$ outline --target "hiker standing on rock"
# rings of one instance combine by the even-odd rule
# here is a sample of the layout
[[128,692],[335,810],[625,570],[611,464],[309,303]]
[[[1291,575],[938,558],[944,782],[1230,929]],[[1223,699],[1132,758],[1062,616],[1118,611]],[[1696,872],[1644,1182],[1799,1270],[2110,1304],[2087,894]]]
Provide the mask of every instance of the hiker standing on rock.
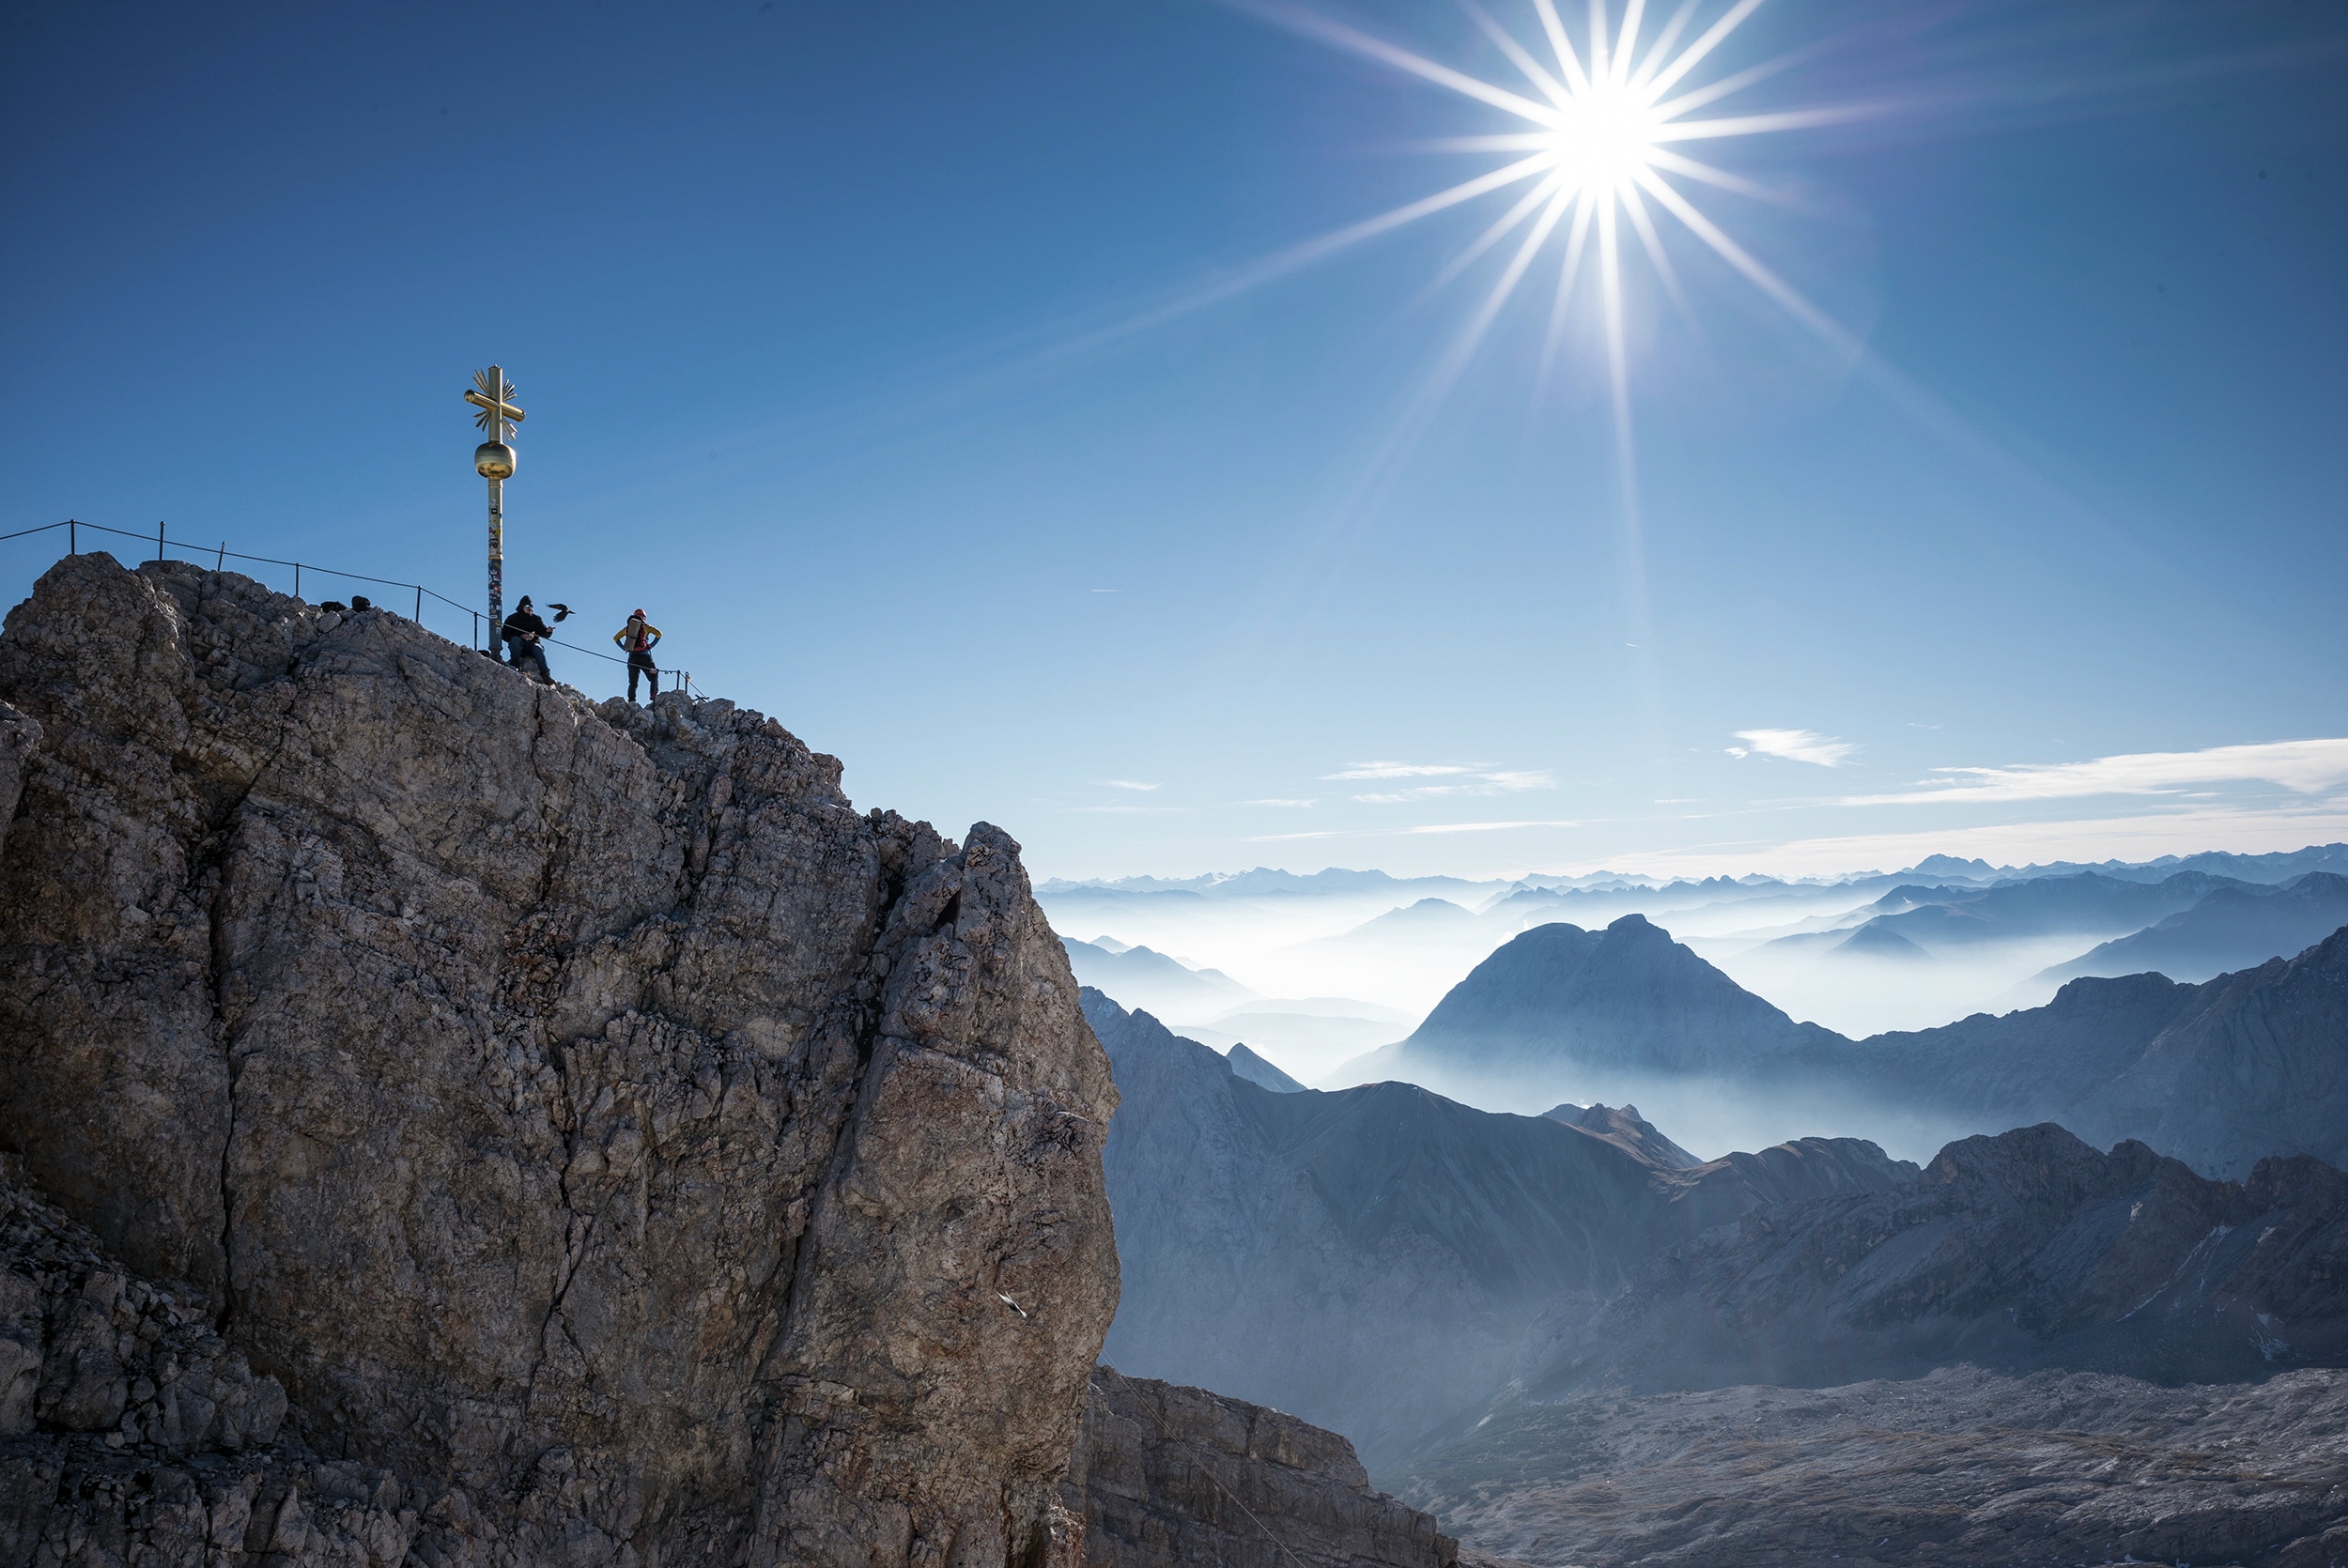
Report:
[[612,638],[626,652],[628,681],[628,701],[635,702],[640,673],[649,678],[648,700],[657,695],[658,669],[652,656],[652,651],[663,638],[662,632],[648,623],[643,608],[633,610],[626,623]]
[[[554,684],[543,645],[543,639],[549,636],[551,627],[534,612],[533,598],[524,594],[500,629],[508,648],[508,663],[528,676],[529,667],[534,665],[537,679],[548,685]],[[558,622],[567,614],[566,607],[556,606]]]

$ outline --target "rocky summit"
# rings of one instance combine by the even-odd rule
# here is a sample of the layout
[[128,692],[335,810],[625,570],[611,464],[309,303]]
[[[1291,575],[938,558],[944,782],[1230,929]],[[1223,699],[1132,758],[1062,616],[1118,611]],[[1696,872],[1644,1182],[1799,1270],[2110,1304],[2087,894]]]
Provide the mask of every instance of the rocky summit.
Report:
[[1011,1564],[1070,1560],[1076,1530],[1055,1499],[1118,1287],[1100,1150],[1117,1093],[1010,838],[981,823],[958,844],[892,813],[851,808],[839,767],[759,714],[664,693],[649,711],[543,686],[386,611],[324,612],[235,575],[82,555],[49,571],[0,636],[0,1132],[15,1188],[0,1395],[0,1560],[91,1563]]

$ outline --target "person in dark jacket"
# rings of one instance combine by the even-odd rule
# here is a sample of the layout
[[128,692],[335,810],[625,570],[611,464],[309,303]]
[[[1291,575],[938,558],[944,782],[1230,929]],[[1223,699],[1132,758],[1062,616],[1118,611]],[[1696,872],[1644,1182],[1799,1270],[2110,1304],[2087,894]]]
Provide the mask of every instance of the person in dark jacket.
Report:
[[502,623],[502,634],[508,650],[508,663],[527,676],[534,665],[536,679],[548,685],[554,684],[543,647],[543,639],[549,636],[551,627],[534,612],[533,598],[525,594]]

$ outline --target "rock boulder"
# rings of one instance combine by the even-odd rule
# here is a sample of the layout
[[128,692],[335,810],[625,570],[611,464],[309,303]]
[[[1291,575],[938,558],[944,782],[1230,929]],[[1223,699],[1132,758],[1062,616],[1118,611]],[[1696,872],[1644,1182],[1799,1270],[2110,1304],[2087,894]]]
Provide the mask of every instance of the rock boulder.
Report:
[[21,756],[22,799],[0,865],[0,1142],[56,1205],[285,1391],[289,1423],[318,1454],[378,1468],[421,1497],[471,1499],[425,1516],[423,1561],[1003,1563],[1048,1554],[1057,1483],[1118,1289],[1100,1150],[1116,1090],[1009,837],[982,823],[960,846],[892,813],[851,808],[839,768],[757,713],[664,693],[649,711],[540,686],[391,612],[324,613],[236,575],[88,555],[54,567],[0,635],[0,698],[39,729]]

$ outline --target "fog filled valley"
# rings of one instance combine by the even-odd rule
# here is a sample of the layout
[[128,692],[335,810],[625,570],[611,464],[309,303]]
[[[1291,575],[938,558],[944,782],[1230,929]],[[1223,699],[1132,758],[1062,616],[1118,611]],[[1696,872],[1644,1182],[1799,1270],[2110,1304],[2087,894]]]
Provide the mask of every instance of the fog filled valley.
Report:
[[1103,1358],[1126,1374],[1200,1385],[1298,1415],[1352,1437],[1377,1481],[1480,1549],[1531,1563],[2169,1561],[2313,1564],[2348,1560],[2348,845],[2281,853],[2012,869],[1946,859],[1831,882],[1527,878],[1496,884],[1347,871],[1043,885],[1038,897],[1066,945],[1122,1097],[1104,1154],[1125,1287]]
[[[1390,1048],[1413,1036],[1456,986],[1519,934],[1554,924],[1598,932],[1635,914],[1682,947],[1675,973],[1651,976],[1659,1007],[1705,991],[1716,1001],[1861,1038],[2046,1007],[2069,979],[2155,972],[2189,984],[2298,954],[2348,922],[2348,845],[2262,855],[2204,854],[2144,864],[2001,868],[1938,855],[1901,871],[1793,884],[1770,879],[1638,880],[1606,873],[1483,882],[1332,869],[1305,877],[1269,869],[1181,882],[1043,883],[1037,896],[1068,945],[1078,979],[1217,1050],[1242,1043],[1301,1083],[1326,1088],[1398,1075],[1482,1108],[1536,1114],[1562,1100],[1636,1102],[1658,1114],[1688,1145],[1715,1155],[1811,1131],[1864,1135],[1920,1161],[1954,1134],[1996,1130],[1846,1074],[1809,1075],[1799,1085],[1745,1080],[1729,1092],[1701,1063],[1619,1052],[1475,1053],[1438,1060],[1420,1045],[1413,1072],[1397,1074]],[[1537,1036],[1552,1025],[1537,1002],[1522,1022]]]

